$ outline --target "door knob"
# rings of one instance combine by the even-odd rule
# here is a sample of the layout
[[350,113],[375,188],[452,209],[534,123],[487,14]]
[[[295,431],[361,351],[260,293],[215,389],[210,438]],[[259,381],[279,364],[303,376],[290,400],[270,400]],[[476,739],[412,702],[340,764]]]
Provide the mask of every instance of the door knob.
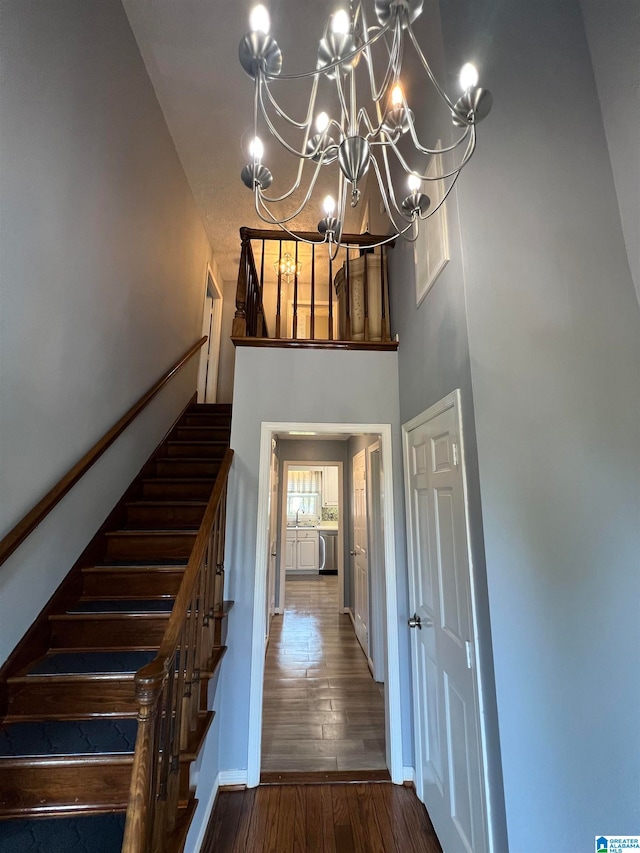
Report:
[[350,555],[354,556],[356,555],[356,551],[355,550],[351,550],[350,553]]
[[271,552],[271,556],[274,557],[278,556],[277,555],[277,552],[273,551],[275,552]]
[[415,612],[412,618],[411,616],[408,621],[409,628],[417,628],[421,630],[423,626],[424,627],[433,627],[433,620],[429,618],[425,618],[424,623],[421,619]]

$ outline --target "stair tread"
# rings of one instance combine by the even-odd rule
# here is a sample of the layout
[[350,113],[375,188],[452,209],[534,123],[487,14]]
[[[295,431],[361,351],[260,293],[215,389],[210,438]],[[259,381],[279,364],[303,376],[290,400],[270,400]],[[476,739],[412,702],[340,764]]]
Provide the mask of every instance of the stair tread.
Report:
[[165,558],[159,558],[155,563],[147,557],[137,561],[129,559],[118,560],[110,559],[95,565],[88,570],[102,570],[109,571],[123,569],[128,569],[137,571],[147,569],[152,572],[157,571],[174,571],[186,568],[188,561],[187,557]]
[[108,537],[126,536],[131,537],[138,536],[141,534],[147,534],[156,537],[179,535],[193,535],[197,534],[199,527],[182,528],[182,527],[168,529],[146,528],[132,528],[124,527],[113,531],[108,531],[104,534]]
[[180,484],[189,483],[201,484],[204,482],[211,482],[212,488],[215,483],[215,478],[211,476],[206,476],[204,477],[145,477],[142,481],[143,483],[164,484]]
[[104,718],[78,721],[69,721],[50,720],[35,722],[14,722],[0,728],[0,759],[30,757],[127,754],[134,753],[137,730],[137,718]]
[[49,675],[102,673],[107,674],[133,674],[156,657],[157,651],[141,651],[101,650],[82,652],[58,652],[47,655],[29,667],[22,673],[28,676]]
[[92,617],[91,621],[114,621],[124,619],[130,621],[140,621],[156,619],[168,619],[170,612],[165,611],[145,612],[89,612],[73,613],[51,614],[48,621],[57,622],[68,622],[85,620],[89,617]]
[[191,500],[187,499],[169,499],[163,500],[142,499],[133,501],[127,503],[127,507],[179,507],[186,506],[190,507],[195,506],[202,506],[206,507],[208,502],[206,500],[194,499]]
[[225,439],[218,439],[197,439],[193,440],[189,439],[172,439],[167,442],[168,445],[200,445],[207,446],[212,444],[219,445],[226,447],[230,443]]
[[0,821],[0,850],[9,853],[120,853],[124,834],[125,812],[111,814],[102,814],[71,817],[36,819],[17,819]]
[[67,610],[67,614],[120,613],[138,613],[153,612],[168,613],[172,611],[174,598],[143,599],[95,598],[89,599],[83,598]]
[[171,463],[181,464],[186,462],[191,463],[219,464],[222,460],[207,456],[164,456],[162,457],[158,457],[155,461],[160,464]]

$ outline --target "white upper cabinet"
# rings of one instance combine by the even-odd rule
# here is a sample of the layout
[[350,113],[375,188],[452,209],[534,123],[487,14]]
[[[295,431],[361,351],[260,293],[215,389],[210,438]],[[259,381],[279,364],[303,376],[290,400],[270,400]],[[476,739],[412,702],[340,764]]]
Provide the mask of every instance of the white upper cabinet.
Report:
[[338,470],[337,466],[325,466],[323,469],[323,506],[339,506],[339,487]]

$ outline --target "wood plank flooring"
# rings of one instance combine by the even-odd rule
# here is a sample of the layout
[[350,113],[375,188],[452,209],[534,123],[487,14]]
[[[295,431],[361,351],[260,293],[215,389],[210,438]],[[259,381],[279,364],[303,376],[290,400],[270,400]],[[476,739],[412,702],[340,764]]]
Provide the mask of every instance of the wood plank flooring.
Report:
[[220,791],[201,853],[300,853],[443,853],[426,811],[412,789],[385,783],[359,783],[355,784],[263,786],[242,791]]
[[374,682],[348,615],[338,613],[338,579],[334,576],[322,576],[317,579],[286,581],[286,613],[273,619],[265,667],[262,745],[262,772],[386,770],[385,746],[384,685]]

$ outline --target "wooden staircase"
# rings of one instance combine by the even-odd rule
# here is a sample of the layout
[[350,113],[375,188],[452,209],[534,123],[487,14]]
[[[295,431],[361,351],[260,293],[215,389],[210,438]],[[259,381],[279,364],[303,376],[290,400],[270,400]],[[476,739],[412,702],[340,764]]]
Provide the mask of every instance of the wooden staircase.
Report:
[[[165,633],[174,602],[229,441],[231,411],[227,405],[193,405],[188,408],[119,503],[0,674],[0,853],[61,850],[109,853],[121,850],[130,787],[139,711],[135,685],[135,672],[153,661]],[[220,567],[216,575],[211,654],[199,677],[197,721],[179,758],[178,787],[179,816],[165,850],[181,850],[196,802],[189,784],[189,764],[196,758],[214,714],[207,708],[208,681],[216,675],[225,651],[226,619],[231,603],[223,601],[224,577]]]

